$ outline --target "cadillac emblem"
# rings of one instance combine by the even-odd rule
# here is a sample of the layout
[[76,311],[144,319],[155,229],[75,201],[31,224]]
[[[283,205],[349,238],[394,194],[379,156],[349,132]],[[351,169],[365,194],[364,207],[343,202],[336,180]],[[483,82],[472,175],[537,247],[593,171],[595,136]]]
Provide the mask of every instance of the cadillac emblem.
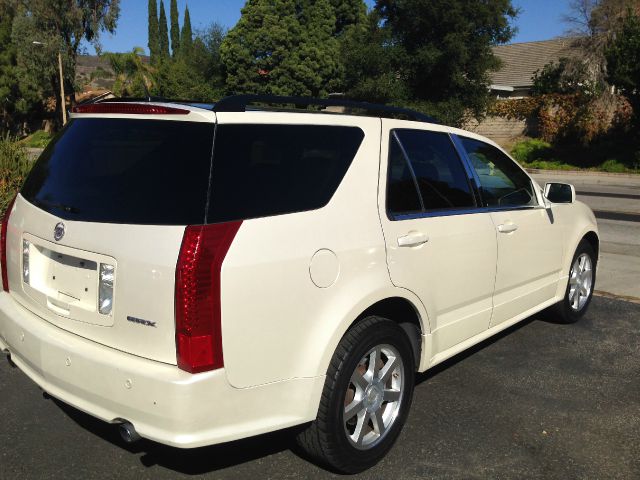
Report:
[[55,241],[58,241],[62,239],[65,233],[65,227],[64,223],[60,222],[58,223],[57,223],[54,229],[54,237]]

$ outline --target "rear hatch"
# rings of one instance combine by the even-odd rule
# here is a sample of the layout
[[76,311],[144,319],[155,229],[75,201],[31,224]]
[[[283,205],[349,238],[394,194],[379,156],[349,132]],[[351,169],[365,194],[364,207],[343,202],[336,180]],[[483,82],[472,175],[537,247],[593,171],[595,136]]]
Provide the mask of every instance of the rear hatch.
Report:
[[176,364],[174,302],[175,267],[186,225],[204,223],[209,181],[215,117],[213,113],[188,111],[179,115],[77,115],[45,150],[35,165],[15,203],[8,230],[7,257],[10,293],[19,303],[45,321],[90,340],[136,355],[172,364]]

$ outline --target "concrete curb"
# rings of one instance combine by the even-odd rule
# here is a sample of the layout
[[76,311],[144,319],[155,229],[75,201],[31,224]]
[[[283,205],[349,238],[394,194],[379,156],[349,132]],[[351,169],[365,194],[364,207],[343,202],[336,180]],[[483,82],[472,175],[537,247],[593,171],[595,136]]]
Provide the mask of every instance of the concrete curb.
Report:
[[605,172],[585,170],[548,170],[542,169],[528,168],[525,170],[531,174],[546,175],[570,175],[593,176],[606,176],[627,179],[640,179],[640,172],[637,174],[621,173]]

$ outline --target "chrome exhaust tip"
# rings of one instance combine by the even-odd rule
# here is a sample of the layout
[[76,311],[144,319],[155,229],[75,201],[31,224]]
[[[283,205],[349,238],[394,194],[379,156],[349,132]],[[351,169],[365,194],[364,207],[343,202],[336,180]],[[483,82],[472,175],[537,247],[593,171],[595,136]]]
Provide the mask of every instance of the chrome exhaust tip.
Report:
[[134,443],[142,439],[135,429],[135,427],[129,422],[124,422],[118,426],[118,430],[120,435],[124,442],[129,444]]

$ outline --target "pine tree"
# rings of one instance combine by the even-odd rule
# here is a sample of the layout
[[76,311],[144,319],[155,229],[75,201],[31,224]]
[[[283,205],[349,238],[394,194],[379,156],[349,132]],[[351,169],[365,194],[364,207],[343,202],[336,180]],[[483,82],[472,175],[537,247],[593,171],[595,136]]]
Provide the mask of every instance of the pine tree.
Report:
[[158,13],[157,0],[149,0],[148,5],[148,44],[151,62],[156,63],[159,53],[159,34]]
[[329,0],[333,7],[336,20],[336,24],[335,31],[336,35],[341,35],[348,26],[356,24],[361,24],[366,22],[367,12],[367,7],[363,0]]
[[187,5],[185,9],[183,25],[180,42],[180,53],[184,58],[188,58],[191,54],[193,42],[193,37],[189,10]]
[[179,17],[177,5],[177,0],[170,0],[170,21],[171,49],[173,57],[176,57],[179,51],[180,47],[180,36]]
[[164,6],[164,0],[160,0],[160,5],[159,28],[159,56],[161,60],[169,58],[169,42],[167,20],[165,11]]
[[333,88],[338,70],[338,42],[334,35],[336,19],[330,0],[248,0],[238,24],[230,30],[221,47],[221,57],[227,72],[227,86],[233,92],[265,93],[287,95],[326,95]]

